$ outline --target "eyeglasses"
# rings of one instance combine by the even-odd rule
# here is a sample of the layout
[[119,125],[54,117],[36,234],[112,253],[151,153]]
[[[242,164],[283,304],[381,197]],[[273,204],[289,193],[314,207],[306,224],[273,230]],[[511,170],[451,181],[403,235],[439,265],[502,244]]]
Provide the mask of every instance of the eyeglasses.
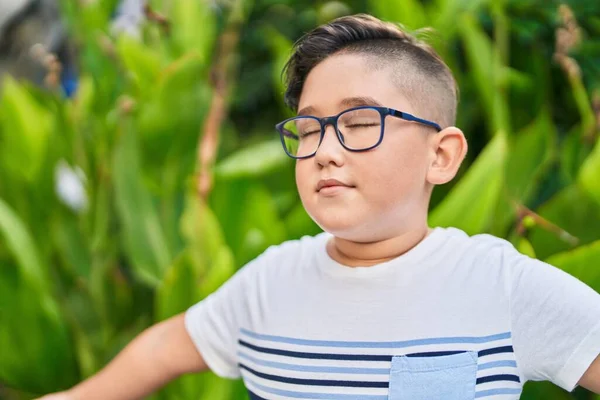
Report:
[[282,144],[287,155],[295,159],[302,159],[309,158],[315,155],[323,139],[327,125],[333,125],[337,137],[342,146],[347,150],[355,152],[366,151],[376,147],[383,141],[385,119],[388,115],[435,128],[438,132],[443,129],[436,123],[416,117],[408,113],[385,107],[361,106],[348,109],[334,116],[320,118],[312,116],[299,116],[287,119],[279,123],[275,126],[280,135]]

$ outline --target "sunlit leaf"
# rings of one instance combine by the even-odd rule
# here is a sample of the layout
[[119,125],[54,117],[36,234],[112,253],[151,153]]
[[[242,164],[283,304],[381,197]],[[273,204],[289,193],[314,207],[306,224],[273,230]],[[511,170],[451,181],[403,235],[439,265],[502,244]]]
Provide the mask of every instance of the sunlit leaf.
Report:
[[529,381],[523,386],[523,391],[520,397],[521,400],[536,400],[541,399],[564,400],[572,400],[573,396],[561,388],[548,381]]
[[583,188],[595,199],[598,205],[600,205],[600,141],[597,141],[594,150],[587,158],[582,166],[578,176],[578,181]]
[[501,196],[496,208],[491,233],[501,236],[505,234],[516,218],[515,204],[527,205],[538,193],[540,186],[551,170],[556,152],[556,130],[547,112],[541,112],[534,121],[520,131],[509,137],[509,145],[507,161],[505,165],[505,195]]
[[246,262],[257,256],[269,246],[281,243],[286,239],[286,234],[285,227],[281,219],[277,213],[273,200],[270,194],[263,185],[254,184],[247,193],[245,200],[244,218],[240,222],[245,229],[245,235],[241,244],[241,262]]
[[[589,155],[593,152],[593,145],[582,138],[583,132],[582,126],[578,124],[573,127],[566,135],[563,139],[560,146],[560,159],[561,177],[569,184],[575,183],[579,179],[583,178],[582,186],[586,187],[589,179],[583,175],[590,173],[580,169],[585,163],[587,168],[592,167],[594,157]],[[590,187],[593,189],[593,185]]]
[[188,194],[186,201],[186,207],[180,221],[180,228],[182,235],[194,261],[198,265],[203,265],[201,272],[205,272],[209,261],[217,258],[222,248],[226,243],[222,228],[218,220],[210,208],[203,201],[193,194]]
[[285,224],[289,239],[297,239],[305,235],[314,235],[322,232],[321,228],[313,221],[306,211],[301,203],[298,203],[285,218]]
[[[458,25],[459,32],[464,43],[466,55],[469,67],[469,73],[476,86],[479,96],[484,105],[483,108],[488,114],[488,118],[491,122],[495,118],[493,113],[495,100],[494,85],[493,51],[492,42],[472,15],[465,15],[461,19]],[[458,1],[453,2],[458,3]]]
[[399,23],[409,28],[414,29],[421,28],[430,24],[427,17],[426,11],[423,6],[422,3],[417,0],[396,0],[386,1],[370,0],[368,4],[370,9],[374,15],[382,19]]
[[292,43],[278,31],[271,27],[269,27],[264,29],[264,34],[267,39],[275,59],[272,70],[273,81],[277,96],[279,99],[281,104],[283,104],[284,95],[286,87],[283,80],[282,71],[291,54],[292,47]]
[[91,260],[88,244],[83,233],[72,216],[60,215],[60,218],[56,218],[52,225],[53,240],[62,257],[64,263],[67,267],[75,276],[86,279],[90,276]]
[[170,263],[172,258],[150,194],[141,181],[140,164],[135,132],[130,127],[130,122],[124,122],[120,140],[114,155],[113,166],[115,177],[115,195],[118,213],[123,227],[123,234],[129,258],[138,276],[151,285],[157,285],[161,280],[164,272]]
[[475,234],[485,231],[489,225],[503,185],[504,165],[507,155],[507,138],[503,132],[498,132],[470,167],[468,171],[438,206],[431,212],[429,221],[432,226],[452,226],[460,228],[470,234]]
[[208,64],[214,46],[216,35],[216,30],[215,11],[210,7],[214,7],[212,2],[205,0],[190,1],[184,0],[175,0],[171,11],[173,38],[179,49],[182,55],[192,50],[197,51],[201,57],[201,61]]
[[[550,222],[577,238],[580,244],[585,244],[597,240],[599,236],[598,226],[600,226],[600,208],[591,196],[577,185],[572,185],[559,192],[537,209],[535,211]],[[531,230],[529,238],[536,250],[538,257],[543,259],[553,254],[571,249],[574,245],[563,239],[558,234],[538,226]]]
[[234,258],[232,253],[228,246],[222,245],[215,257],[209,262],[209,267],[207,273],[202,278],[199,289],[201,297],[206,297],[215,291],[233,275],[236,271]]
[[43,265],[38,254],[37,247],[27,228],[20,219],[8,205],[0,198],[0,232],[5,242],[17,261],[19,266],[21,276],[34,288],[44,294],[49,296],[51,289],[49,272],[46,266]]
[[534,248],[533,247],[529,241],[525,238],[521,237],[518,241],[516,248],[519,252],[528,256],[532,258],[536,257]]
[[[156,319],[161,320],[182,312],[198,301],[212,293],[235,273],[235,263],[231,251],[226,245],[218,222],[208,207],[198,198],[191,194],[186,199],[186,209],[181,219],[181,228],[186,244],[186,249],[174,262],[167,271],[158,291],[155,304],[156,310]],[[204,376],[200,379],[196,377],[183,377],[169,384],[157,397],[166,399],[179,398],[183,399],[200,397],[207,393],[207,387],[211,386],[209,376]]]
[[184,311],[189,307],[200,299],[198,292],[199,276],[200,271],[195,268],[188,252],[184,252],[174,260],[173,264],[168,269],[158,290],[156,298],[156,319],[160,321]]
[[281,144],[278,140],[271,140],[246,147],[231,155],[217,164],[214,171],[217,179],[236,179],[250,177],[258,177],[274,171],[290,162],[289,158],[285,153]]
[[155,84],[157,78],[161,67],[161,60],[159,54],[149,47],[128,35],[121,35],[118,40],[117,45],[118,53],[126,67],[140,89],[145,90]]
[[0,267],[0,348],[2,352],[0,359],[0,380],[12,386],[39,392],[63,389],[74,381],[76,377],[75,365],[68,331],[62,314],[52,294],[47,266],[43,265],[36,246],[27,229],[9,207],[0,199],[0,236],[17,261],[17,268],[7,264]]
[[437,0],[429,3],[428,14],[433,22],[427,23],[440,32],[443,32],[445,40],[448,41],[461,26],[464,21],[460,21],[462,17],[466,17],[470,18],[475,15],[478,10],[490,2],[488,0]]
[[575,249],[556,254],[544,260],[544,261],[561,269],[584,282],[596,290],[600,292],[600,268],[597,267],[600,265],[600,239],[587,245],[581,246]]
[[54,126],[54,120],[51,112],[40,105],[29,93],[25,88],[10,77],[5,77],[2,89],[2,98],[0,102],[0,122],[3,132],[0,136],[0,161],[1,165],[15,175],[26,179],[31,182],[37,177],[45,158],[48,145]]
[[532,195],[538,187],[555,155],[556,149],[556,130],[547,112],[543,112],[528,126],[514,135],[509,146],[510,151],[506,165],[506,185],[510,198],[525,203]]

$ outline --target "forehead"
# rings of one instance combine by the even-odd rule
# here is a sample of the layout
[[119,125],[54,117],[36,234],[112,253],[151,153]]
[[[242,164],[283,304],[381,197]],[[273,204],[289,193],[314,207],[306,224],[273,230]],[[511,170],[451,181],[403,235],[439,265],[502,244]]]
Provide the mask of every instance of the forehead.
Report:
[[365,55],[341,53],[343,54],[330,56],[313,68],[306,78],[299,101],[298,111],[307,110],[314,114],[330,115],[340,111],[348,106],[348,99],[372,98],[383,106],[409,112],[414,112],[398,84],[398,74],[393,71],[391,65],[377,64],[377,59]]

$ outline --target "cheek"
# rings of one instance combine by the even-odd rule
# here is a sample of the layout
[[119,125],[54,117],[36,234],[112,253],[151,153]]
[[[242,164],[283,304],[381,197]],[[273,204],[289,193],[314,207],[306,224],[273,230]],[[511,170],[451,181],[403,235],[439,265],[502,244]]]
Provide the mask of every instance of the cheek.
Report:
[[311,174],[311,170],[307,164],[308,160],[301,160],[296,162],[295,171],[296,187],[297,185],[298,192],[302,200],[304,201],[304,199],[311,189],[312,185]]
[[365,160],[364,171],[367,167],[370,171],[369,176],[362,174],[363,180],[369,191],[369,194],[385,203],[410,198],[412,194],[418,194],[425,182],[427,161],[425,151],[419,148],[412,147],[413,150],[406,146],[403,148],[396,148],[395,151],[388,151],[370,160]]

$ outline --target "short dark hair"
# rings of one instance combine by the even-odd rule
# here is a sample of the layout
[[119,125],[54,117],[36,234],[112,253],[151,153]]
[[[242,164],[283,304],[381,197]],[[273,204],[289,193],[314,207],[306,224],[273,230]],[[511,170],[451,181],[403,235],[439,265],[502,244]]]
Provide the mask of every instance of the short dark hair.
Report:
[[287,106],[296,112],[305,81],[310,71],[323,60],[334,54],[348,53],[364,55],[372,59],[372,68],[392,67],[394,80],[422,118],[430,118],[444,127],[455,125],[457,102],[457,85],[450,69],[432,47],[402,29],[396,24],[385,22],[364,13],[338,18],[311,31],[298,40],[294,45],[293,52],[283,71],[287,88],[284,99]]

